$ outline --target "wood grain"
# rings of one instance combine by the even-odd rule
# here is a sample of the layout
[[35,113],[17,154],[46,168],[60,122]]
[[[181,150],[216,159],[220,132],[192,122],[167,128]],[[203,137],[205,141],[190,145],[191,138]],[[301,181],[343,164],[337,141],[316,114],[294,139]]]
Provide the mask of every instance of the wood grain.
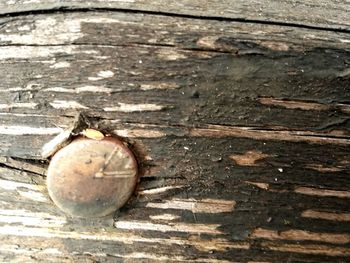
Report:
[[233,2],[229,0],[214,0],[206,2],[195,0],[166,1],[124,0],[112,0],[94,1],[90,0],[86,1],[78,0],[69,1],[65,0],[61,1],[49,0],[5,0],[0,5],[0,13],[4,14],[34,11],[58,10],[63,9],[69,10],[80,9],[91,9],[114,10],[146,12],[150,12],[164,14],[171,16],[188,16],[200,18],[227,19],[242,21],[262,23],[289,24],[300,26],[305,26],[328,29],[343,30],[349,31],[350,27],[348,16],[348,12],[350,3],[348,1],[326,0],[315,1],[309,0],[297,2],[290,0],[277,1],[259,0],[250,0],[249,2],[242,0],[237,0]]
[[[349,54],[344,43],[339,40],[339,35],[348,40],[348,34],[316,31],[306,44],[304,40],[308,30],[300,29],[292,31],[287,28],[264,25],[236,24],[232,28],[232,23],[136,14],[131,16],[120,13],[101,14],[93,13],[76,13],[27,16],[5,22],[0,35],[1,55],[0,74],[3,78],[0,105],[3,110],[3,123],[0,130],[3,142],[9,141],[12,147],[1,146],[1,151],[10,156],[37,158],[43,142],[67,127],[71,121],[69,117],[83,111],[93,118],[111,120],[106,129],[117,130],[122,137],[125,132],[125,123],[135,123],[157,125],[166,125],[174,131],[180,126],[185,130],[194,126],[207,129],[209,123],[228,126],[228,136],[259,137],[262,133],[254,135],[254,129],[265,131],[266,136],[270,130],[272,138],[293,138],[297,141],[305,135],[311,140],[326,133],[336,140],[343,140],[348,133],[349,107],[346,103],[349,97],[349,79],[345,76]],[[36,140],[26,140],[28,149],[22,147],[23,143],[16,139],[21,148],[15,153],[14,134],[36,137]],[[165,132],[154,129],[147,136],[162,136]],[[141,129],[133,128],[134,136],[146,136]],[[28,114],[16,117],[15,126],[11,114]],[[220,135],[227,128],[214,128]],[[248,34],[254,30],[260,35]],[[248,131],[241,130],[240,126],[247,127]]]
[[[0,202],[0,259],[5,262],[96,262],[222,262],[243,261],[268,262],[272,261],[345,262],[349,256],[349,214],[350,74],[349,24],[347,17],[347,2],[327,1],[295,3],[291,1],[236,1],[234,6],[229,1],[212,1],[204,5],[196,1],[159,2],[129,1],[7,1],[0,3],[1,16],[0,21]],[[79,114],[84,117],[86,126],[122,138],[136,155],[140,166],[140,183],[130,202],[112,218],[94,219],[79,219],[67,217],[53,205],[46,192],[45,177],[48,160],[40,157],[43,145],[71,126]]]

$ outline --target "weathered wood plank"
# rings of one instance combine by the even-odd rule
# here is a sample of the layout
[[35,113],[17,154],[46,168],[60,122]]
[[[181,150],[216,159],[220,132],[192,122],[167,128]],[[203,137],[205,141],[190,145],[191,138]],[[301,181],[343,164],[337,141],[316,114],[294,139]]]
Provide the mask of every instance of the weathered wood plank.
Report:
[[[182,133],[186,133],[186,129],[193,126],[208,128],[207,124],[234,126],[230,136],[239,133],[244,137],[244,129],[239,130],[237,126],[266,130],[278,130],[283,138],[290,138],[288,131],[295,130],[300,139],[304,136],[321,136],[325,133],[340,141],[348,134],[350,86],[348,75],[348,62],[350,55],[343,41],[349,38],[348,34],[307,30],[299,29],[295,31],[268,25],[253,25],[149,15],[114,13],[103,14],[94,12],[28,16],[14,20],[5,20],[0,36],[1,54],[0,76],[3,80],[0,103],[3,119],[3,125],[0,130],[3,144],[2,151],[5,155],[32,158],[38,158],[42,144],[69,124],[70,118],[50,116],[72,116],[81,110],[94,117],[113,120],[104,128],[118,131],[120,135],[128,129],[124,123],[161,124],[178,131],[177,126],[184,126]],[[18,139],[23,134],[27,141],[33,141],[23,148],[23,143]],[[156,131],[151,136],[161,136],[161,131]],[[16,116],[16,125],[13,125],[13,116]],[[308,43],[304,41],[306,34],[309,38]],[[278,138],[278,132],[271,135]],[[249,134],[256,138],[261,135]],[[29,136],[37,138],[29,140]]]
[[[90,7],[105,9],[100,12],[88,11],[89,2],[7,1],[1,12],[23,12],[0,20],[0,119],[0,257],[2,261],[50,261],[59,262],[94,261],[161,262],[304,261],[312,262],[331,261],[346,261],[349,256],[349,180],[350,58],[348,25],[342,10],[348,5],[337,6],[330,2],[326,14],[337,12],[337,16],[319,16],[318,9],[324,2],[314,3],[314,12],[307,17],[301,13],[267,13],[261,20],[273,23],[236,23],[233,19],[255,19],[250,7],[242,15],[233,14],[225,1],[211,3],[206,6],[192,2],[179,13],[181,2],[161,6],[155,1],[146,5],[141,1],[108,1],[94,1]],[[120,137],[130,145],[140,164],[140,183],[132,199],[115,217],[93,220],[68,218],[53,206],[46,192],[45,173],[47,162],[40,154],[43,145],[72,124],[75,116],[82,112],[89,126]],[[143,10],[147,7],[150,12],[111,12],[112,9]],[[75,11],[51,12],[59,7],[83,8]],[[30,15],[27,8],[49,11]],[[237,10],[243,10],[247,6],[237,1]],[[289,6],[291,1],[284,1],[278,7]],[[326,30],[307,28],[315,25]],[[280,17],[287,17],[286,22],[281,22]]]
[[0,3],[0,14],[4,14],[33,11],[37,10],[41,11],[65,9],[99,9],[141,11],[146,11],[171,15],[181,15],[192,16],[200,18],[229,19],[242,21],[265,22],[280,24],[294,24],[300,26],[307,26],[340,30],[343,29],[349,31],[350,27],[348,12],[350,5],[349,1],[325,0],[319,1],[306,0],[298,2],[290,0],[279,1],[259,0],[250,0],[249,2],[242,0],[231,1],[229,0],[216,0],[207,2],[190,0],[170,1],[119,0],[87,1],[77,0],[71,1],[63,0],[59,1],[51,0],[6,0]]
[[[269,260],[273,259],[285,260],[291,257],[296,260],[307,258],[311,261],[325,260],[328,256],[340,259],[348,256],[350,252],[346,245],[350,240],[345,231],[348,224],[330,217],[326,219],[304,217],[307,209],[322,210],[327,209],[328,214],[335,215],[345,212],[348,205],[348,197],[322,195],[322,187],[332,188],[334,193],[345,193],[347,190],[342,181],[337,185],[337,178],[347,178],[349,174],[337,173],[323,174],[316,185],[313,176],[320,178],[320,174],[311,172],[307,178],[297,161],[300,155],[307,155],[300,150],[311,147],[310,152],[317,153],[316,146],[303,145],[294,151],[284,144],[280,149],[286,149],[286,156],[272,157],[266,150],[266,157],[250,166],[238,165],[228,158],[218,162],[214,160],[211,165],[204,166],[210,157],[205,153],[197,156],[198,161],[195,166],[186,160],[172,168],[178,170],[174,175],[181,175],[181,180],[166,180],[155,182],[141,179],[139,189],[130,204],[121,211],[112,229],[110,219],[97,220],[92,226],[90,221],[67,218],[52,206],[45,189],[44,181],[40,176],[4,168],[1,172],[1,200],[0,233],[7,236],[1,248],[6,258],[24,258],[28,255],[33,255],[39,259],[45,254],[65,258],[96,258],[108,260],[114,255],[119,258],[133,258],[139,256],[143,259],[151,260],[158,255],[161,261],[168,260],[172,261],[193,260],[214,262],[248,259]],[[314,197],[297,192],[298,185],[319,187],[318,195]],[[234,148],[236,161],[240,153],[244,156],[245,149]],[[314,155],[315,160],[322,162],[328,154]],[[163,251],[162,256],[157,253],[152,243]],[[258,253],[261,249],[269,251],[269,255]],[[74,249],[74,253],[67,251],[66,244]],[[260,142],[261,147],[268,147],[269,143]],[[187,247],[188,254],[183,255],[183,246]],[[157,188],[161,191],[146,192],[145,189],[153,190]],[[125,245],[131,242],[134,244],[127,249]],[[204,147],[217,148],[204,143]],[[251,141],[247,140],[247,146],[251,147]],[[244,142],[234,144],[242,147]],[[40,247],[44,252],[35,252]],[[172,189],[164,189],[171,185]],[[333,153],[338,151],[328,149]],[[294,167],[288,167],[291,162]],[[35,178],[35,185],[31,182]]]

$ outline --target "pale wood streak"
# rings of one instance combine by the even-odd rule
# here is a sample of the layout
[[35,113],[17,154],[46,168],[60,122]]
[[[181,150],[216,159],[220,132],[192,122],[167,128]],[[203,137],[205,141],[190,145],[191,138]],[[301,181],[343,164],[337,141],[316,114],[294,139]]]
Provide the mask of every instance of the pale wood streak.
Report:
[[350,249],[345,247],[333,247],[322,245],[306,244],[300,245],[302,244],[285,244],[268,242],[264,242],[260,245],[264,248],[268,250],[283,252],[297,253],[308,254],[322,255],[333,256],[350,256]]
[[331,110],[334,108],[339,108],[342,112],[346,113],[350,113],[350,106],[345,104],[339,104],[331,105],[312,102],[301,101],[293,100],[285,100],[273,98],[269,98],[265,97],[263,98],[259,98],[258,101],[263,104],[266,105],[270,105],[283,107],[289,109],[313,110],[320,111],[326,111]]
[[117,229],[140,230],[156,231],[163,232],[179,232],[204,234],[209,234],[213,235],[222,234],[221,230],[216,229],[221,226],[218,224],[197,224],[181,223],[161,224],[157,224],[145,221],[116,221],[114,225]]
[[350,221],[350,213],[349,213],[329,212],[313,210],[309,209],[311,210],[306,210],[302,212],[301,216],[307,218],[321,219],[325,220],[338,221]]
[[258,140],[275,140],[297,142],[307,142],[317,144],[329,144],[350,145],[350,139],[341,137],[326,137],[321,133],[317,133],[309,131],[298,131],[276,130],[261,130],[255,129],[251,127],[230,127],[226,126],[214,125],[210,125],[206,128],[194,128],[190,130],[189,135],[195,137],[237,137],[253,139]]
[[227,249],[249,249],[250,245],[245,242],[230,242],[225,239],[214,238],[209,240],[201,239],[197,239],[167,238],[150,238],[125,232],[111,231],[106,232],[96,229],[96,231],[82,232],[77,230],[72,232],[58,229],[54,229],[34,227],[14,226],[7,225],[5,226],[0,226],[0,235],[11,236],[34,237],[69,239],[84,240],[107,241],[112,241],[127,244],[137,242],[157,244],[161,244],[170,246],[177,245],[198,247],[202,250],[207,251],[215,250],[224,251]]
[[254,150],[247,151],[247,152],[243,154],[233,154],[229,156],[230,159],[234,161],[237,165],[242,166],[255,166],[259,165],[255,162],[259,162],[257,161],[262,160],[270,156],[270,155],[262,153],[264,152]]
[[189,210],[195,213],[219,213],[232,212],[236,203],[234,200],[230,200],[208,199],[199,200],[183,199],[174,199],[172,200],[167,200],[161,203],[147,203],[146,207],[162,209],[170,209]]
[[307,240],[314,241],[331,243],[336,244],[346,244],[350,243],[350,234],[345,234],[323,233],[311,232],[297,229],[293,229],[285,231],[279,231],[260,228],[256,228],[253,232],[250,237],[254,239],[258,239],[263,238],[261,239],[282,240],[291,240],[296,241]]
[[337,190],[323,189],[308,187],[296,187],[294,191],[296,193],[307,195],[315,196],[330,197],[346,198],[350,198],[350,191],[343,191]]

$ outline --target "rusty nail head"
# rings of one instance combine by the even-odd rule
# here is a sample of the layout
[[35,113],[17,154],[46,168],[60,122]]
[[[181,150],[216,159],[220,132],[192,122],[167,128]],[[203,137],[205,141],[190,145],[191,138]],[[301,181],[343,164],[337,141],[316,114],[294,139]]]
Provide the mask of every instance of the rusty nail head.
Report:
[[124,205],[128,200],[134,191],[137,181],[137,163],[133,154],[120,140],[112,137],[106,137],[101,140],[95,140],[90,138],[86,138],[81,136],[72,141],[71,143],[57,152],[53,157],[49,166],[47,180],[47,185],[50,197],[59,208],[70,215],[80,217],[100,217],[108,215],[112,213]]

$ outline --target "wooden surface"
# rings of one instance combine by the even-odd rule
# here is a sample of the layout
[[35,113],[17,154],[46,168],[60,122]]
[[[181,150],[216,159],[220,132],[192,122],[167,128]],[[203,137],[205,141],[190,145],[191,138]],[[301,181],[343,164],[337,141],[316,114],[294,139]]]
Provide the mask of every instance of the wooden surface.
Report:
[[3,0],[0,4],[0,14],[15,14],[23,12],[43,12],[55,10],[75,10],[79,9],[88,10],[116,10],[127,12],[141,12],[153,13],[171,16],[185,16],[218,20],[233,20],[257,23],[262,23],[313,27],[319,29],[331,29],[348,32],[350,31],[350,22],[349,17],[350,1],[346,0],[320,0],[316,1],[310,0],[299,1],[285,0],[236,0],[233,2],[230,0],[213,0],[209,1],[187,0],[176,1],[166,0],[155,0],[151,1],[143,0],[63,0],[58,1],[54,0]]
[[[349,154],[350,134],[350,45],[348,1],[306,1],[297,5],[289,1],[253,1],[231,4],[227,1],[213,1],[205,6],[195,1],[180,1],[167,5],[157,1],[59,1],[8,1],[0,2],[0,113],[1,118],[0,131],[0,259],[5,262],[156,262],[283,262],[287,261],[320,262],[346,262],[350,256]],[[130,203],[112,218],[90,220],[65,217],[52,203],[47,194],[45,183],[45,172],[49,161],[41,158],[41,149],[44,144],[72,124],[79,113],[86,117],[88,126],[122,137],[133,150],[140,163],[140,183]]]

